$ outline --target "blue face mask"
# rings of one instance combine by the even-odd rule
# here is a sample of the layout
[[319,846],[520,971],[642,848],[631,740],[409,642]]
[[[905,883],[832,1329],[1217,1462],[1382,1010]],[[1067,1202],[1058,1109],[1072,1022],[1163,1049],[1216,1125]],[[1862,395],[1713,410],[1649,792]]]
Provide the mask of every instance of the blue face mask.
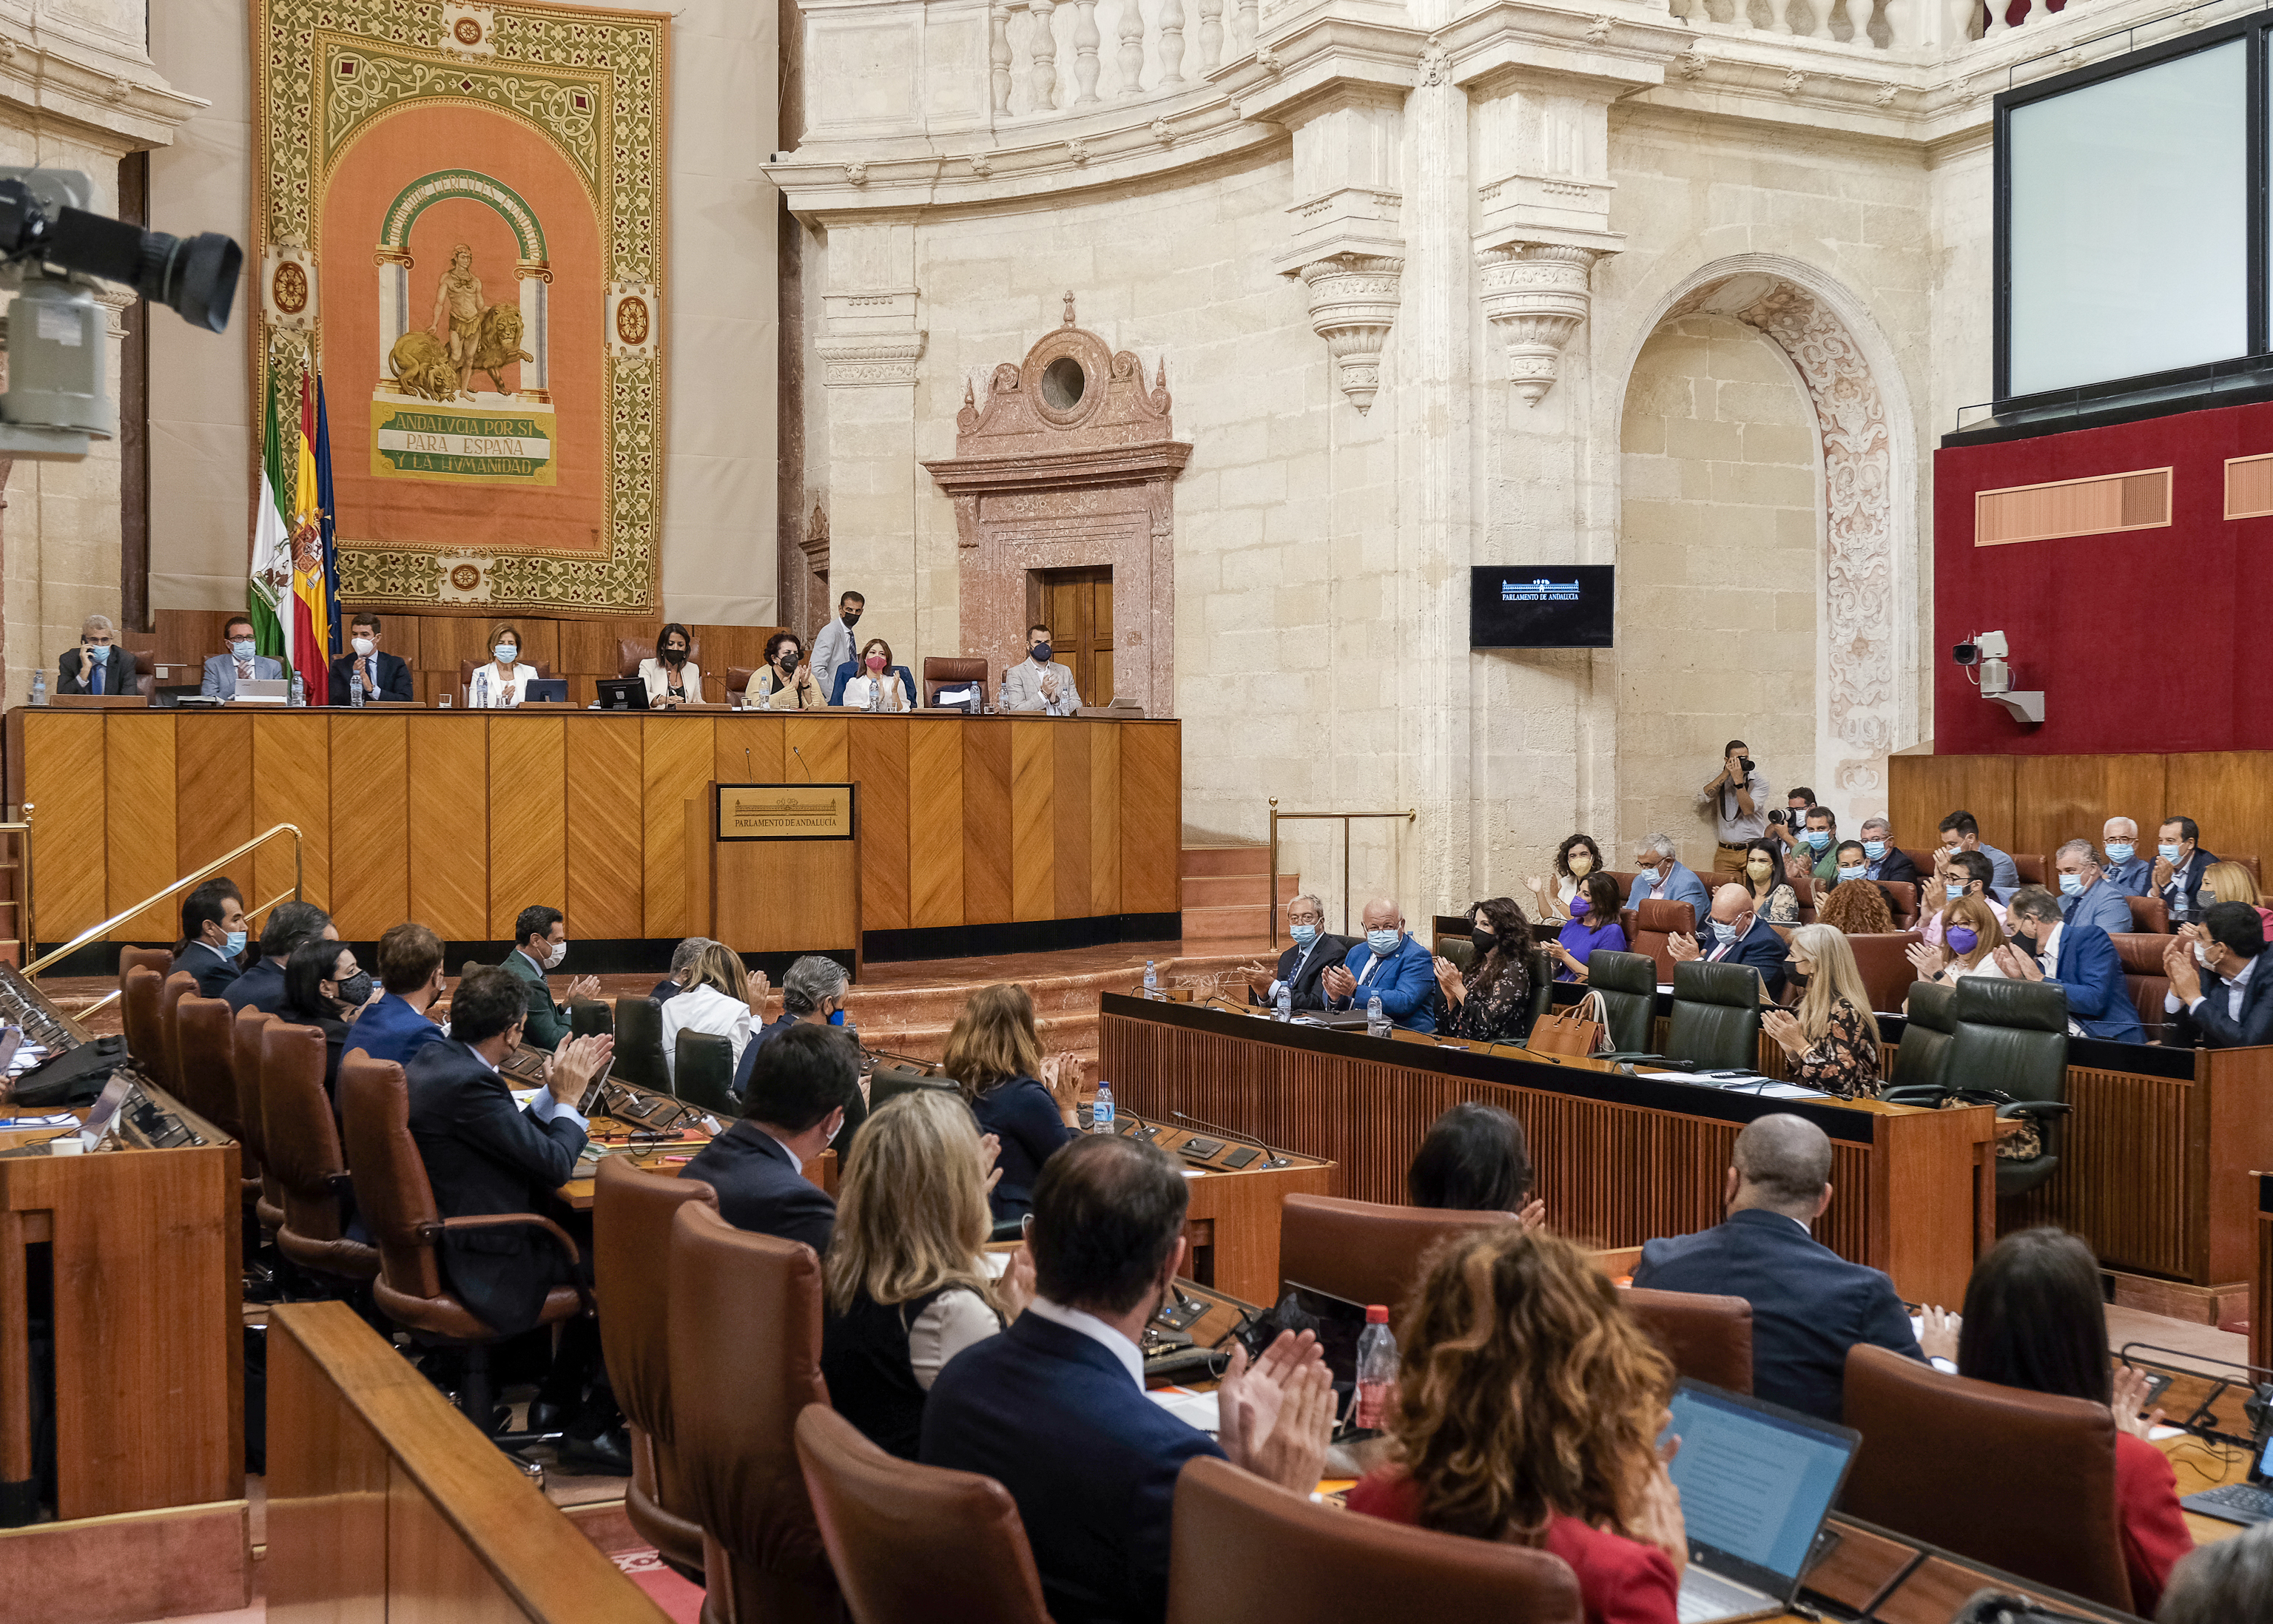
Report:
[[2157,846],[2158,854],[2164,861],[2175,864],[2179,860],[2180,848],[2177,843],[2164,843]]
[[88,657],[96,663],[106,663],[110,651],[108,645],[91,645],[87,650]]
[[1867,858],[1873,863],[1879,861],[1885,857],[1887,850],[1887,842],[1881,840],[1866,840],[1864,843],[1864,849]]
[[828,1024],[836,1027],[841,1027],[844,1025],[845,1020],[845,1012],[840,1007],[830,1014],[828,1019]]
[[1295,944],[1306,947],[1313,942],[1318,934],[1318,927],[1313,924],[1305,923],[1290,925],[1290,933]]
[[1376,958],[1384,957],[1398,950],[1402,932],[1393,929],[1369,929],[1366,933],[1368,946]]
[[1828,830],[1809,829],[1804,833],[1802,837],[1805,843],[1814,849],[1819,851],[1826,848],[1829,843],[1831,837]]
[[2111,862],[2119,864],[2128,863],[2134,856],[2135,847],[2130,842],[2111,842],[2104,847],[2105,852]]
[[2073,873],[2061,873],[2059,877],[2059,889],[2065,895],[2080,896],[2085,889],[2082,876]]
[[1946,897],[1949,900],[1956,900],[1965,895],[1969,886],[1962,884],[1945,884]]
[[246,944],[248,933],[243,930],[226,933],[225,952],[232,957],[241,954]]
[[1868,871],[1863,866],[1842,866],[1837,871],[1837,879],[1842,882],[1864,879]]

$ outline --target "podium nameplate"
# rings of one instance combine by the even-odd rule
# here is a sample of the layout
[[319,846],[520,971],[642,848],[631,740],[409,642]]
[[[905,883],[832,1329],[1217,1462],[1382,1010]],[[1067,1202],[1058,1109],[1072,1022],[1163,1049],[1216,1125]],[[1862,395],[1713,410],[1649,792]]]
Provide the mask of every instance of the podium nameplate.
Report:
[[856,786],[851,783],[798,783],[739,784],[720,783],[716,788],[715,838],[721,842],[799,841],[849,842],[857,839]]

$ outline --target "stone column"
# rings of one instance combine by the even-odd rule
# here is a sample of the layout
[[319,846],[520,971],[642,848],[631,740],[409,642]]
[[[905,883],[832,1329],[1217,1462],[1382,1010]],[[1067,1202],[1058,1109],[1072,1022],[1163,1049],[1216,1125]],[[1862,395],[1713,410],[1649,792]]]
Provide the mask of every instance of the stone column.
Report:
[[519,302],[523,325],[523,349],[535,358],[521,364],[519,398],[538,403],[549,402],[549,289],[552,274],[545,260],[518,261],[514,273],[519,283]]

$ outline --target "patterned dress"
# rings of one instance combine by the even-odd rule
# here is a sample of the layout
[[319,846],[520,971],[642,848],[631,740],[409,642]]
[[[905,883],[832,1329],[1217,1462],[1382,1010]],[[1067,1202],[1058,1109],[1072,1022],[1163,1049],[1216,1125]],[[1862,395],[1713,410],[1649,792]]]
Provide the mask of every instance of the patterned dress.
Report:
[[1794,1061],[1792,1080],[1845,1098],[1876,1097],[1880,1089],[1879,1049],[1861,1015],[1851,1003],[1842,999],[1834,1003],[1825,1035]]
[[1444,1036],[1474,1041],[1513,1042],[1526,1036],[1531,992],[1528,969],[1523,957],[1508,960],[1488,994],[1476,992],[1482,966],[1469,968],[1464,977],[1465,997],[1443,1030]]

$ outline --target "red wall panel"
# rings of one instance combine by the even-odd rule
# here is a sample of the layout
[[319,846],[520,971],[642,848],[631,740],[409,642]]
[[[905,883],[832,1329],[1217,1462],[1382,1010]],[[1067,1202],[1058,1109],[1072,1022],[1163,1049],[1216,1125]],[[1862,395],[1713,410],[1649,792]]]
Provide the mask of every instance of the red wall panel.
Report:
[[[2209,410],[2010,442],[1939,450],[1935,454],[1935,742],[1938,754],[2204,752],[2273,747],[2273,664],[2250,632],[2273,602],[2273,518],[2224,520],[2224,460],[2273,452],[2273,402]],[[2173,468],[2171,527],[2125,533],[1977,548],[1973,535],[1977,491],[2164,467]],[[1981,698],[1948,649],[1975,632],[2004,630],[2013,648],[2013,686],[2045,691],[2047,721],[2031,728]]]

